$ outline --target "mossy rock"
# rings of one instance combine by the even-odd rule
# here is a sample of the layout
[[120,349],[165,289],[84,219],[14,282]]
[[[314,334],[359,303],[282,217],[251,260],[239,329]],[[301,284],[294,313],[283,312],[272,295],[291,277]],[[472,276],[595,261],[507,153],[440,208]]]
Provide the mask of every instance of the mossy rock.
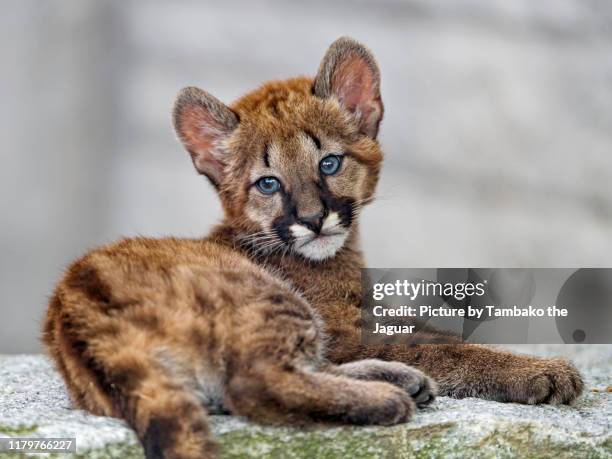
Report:
[[[612,458],[612,394],[606,390],[611,384],[609,367],[602,367],[601,362],[594,369],[582,368],[587,377],[587,392],[574,406],[531,406],[498,403],[475,399],[458,400],[442,397],[425,410],[420,411],[410,423],[391,427],[314,426],[306,429],[260,426],[232,416],[212,416],[213,429],[221,446],[221,457],[231,459],[258,457],[286,459],[316,458],[320,459],[347,458],[357,459],[434,458],[510,458],[519,457],[563,459],[568,458]],[[41,356],[0,356],[0,437],[77,437],[77,455],[54,455],[60,458],[143,458],[143,452],[133,432],[120,420],[95,416],[71,408],[63,383],[46,358]],[[1,453],[0,457],[24,457]]]

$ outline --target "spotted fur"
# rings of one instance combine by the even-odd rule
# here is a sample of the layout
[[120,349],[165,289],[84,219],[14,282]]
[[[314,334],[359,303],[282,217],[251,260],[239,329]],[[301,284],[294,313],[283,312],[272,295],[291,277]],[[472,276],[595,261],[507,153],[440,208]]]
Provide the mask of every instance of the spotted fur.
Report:
[[[130,238],[93,250],[72,264],[52,295],[44,326],[44,342],[64,378],[75,405],[96,414],[124,418],[136,432],[148,458],[203,458],[215,456],[217,448],[207,420],[208,413],[227,412],[270,423],[321,422],[388,425],[408,421],[416,407],[430,403],[437,391],[433,376],[444,394],[528,403],[572,401],[583,389],[579,373],[565,360],[542,360],[471,345],[363,346],[360,339],[360,269],[364,264],[359,245],[358,215],[362,207],[373,198],[383,154],[376,138],[383,111],[378,67],[370,52],[357,42],[344,37],[331,45],[314,79],[305,77],[267,83],[229,106],[195,87],[180,92],[174,110],[174,125],[198,172],[206,176],[219,194],[224,210],[224,221],[202,240]],[[341,169],[333,175],[323,175],[319,162],[329,155],[342,155]],[[263,176],[277,178],[281,189],[265,195],[256,185]]]

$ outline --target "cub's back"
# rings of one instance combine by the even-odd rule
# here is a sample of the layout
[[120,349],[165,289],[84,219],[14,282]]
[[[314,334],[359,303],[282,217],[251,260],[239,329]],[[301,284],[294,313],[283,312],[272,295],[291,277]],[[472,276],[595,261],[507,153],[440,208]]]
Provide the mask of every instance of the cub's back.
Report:
[[[202,375],[222,375],[223,348],[220,343],[237,333],[236,318],[252,304],[259,304],[270,295],[282,292],[291,295],[290,287],[230,247],[206,240],[133,238],[124,240],[92,250],[69,267],[50,300],[43,331],[43,340],[64,377],[76,406],[104,415],[118,415],[106,392],[99,385],[98,368],[87,360],[90,353],[95,352],[110,359],[123,342],[128,343],[132,353],[146,355],[146,350],[171,348],[182,349],[173,359],[177,366],[191,368],[199,381]],[[214,397],[205,394],[207,403],[217,403],[218,394]],[[209,349],[206,357],[193,349]],[[198,338],[199,345],[194,345],[194,337]]]

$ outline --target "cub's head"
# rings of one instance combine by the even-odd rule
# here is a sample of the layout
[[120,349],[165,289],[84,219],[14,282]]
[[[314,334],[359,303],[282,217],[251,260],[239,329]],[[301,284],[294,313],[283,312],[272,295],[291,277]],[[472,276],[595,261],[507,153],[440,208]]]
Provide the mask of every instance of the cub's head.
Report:
[[220,195],[228,223],[235,229],[241,242],[260,252],[291,253],[317,262],[332,257],[342,248],[354,227],[354,222],[362,206],[371,200],[378,178],[382,155],[376,138],[383,111],[380,93],[380,77],[376,61],[365,47],[351,39],[341,38],[330,46],[315,78],[301,78],[267,83],[228,107],[211,95],[197,88],[185,88],[178,95],[174,109],[174,124],[179,137],[190,154],[195,168],[209,179]]

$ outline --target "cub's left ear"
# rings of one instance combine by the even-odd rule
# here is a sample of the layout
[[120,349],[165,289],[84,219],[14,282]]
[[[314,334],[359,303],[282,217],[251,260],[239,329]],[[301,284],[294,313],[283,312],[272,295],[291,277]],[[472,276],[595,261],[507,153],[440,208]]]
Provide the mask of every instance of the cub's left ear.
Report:
[[354,117],[359,127],[360,132],[374,139],[377,135],[379,126],[383,113],[383,106],[380,93],[380,74],[375,59],[367,48],[351,38],[343,37],[334,42],[330,47],[323,59],[314,82],[314,92],[316,96],[323,98],[336,97],[342,106],[348,110]]

